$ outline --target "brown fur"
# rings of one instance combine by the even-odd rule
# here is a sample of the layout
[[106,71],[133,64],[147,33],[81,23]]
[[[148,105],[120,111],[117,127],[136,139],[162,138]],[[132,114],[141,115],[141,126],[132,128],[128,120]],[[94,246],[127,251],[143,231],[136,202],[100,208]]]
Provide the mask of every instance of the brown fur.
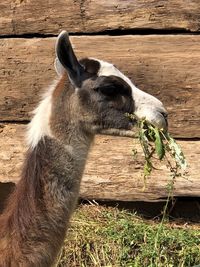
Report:
[[[61,246],[64,238],[70,216],[76,204],[79,189],[80,179],[83,171],[83,167],[79,167],[79,162],[74,159],[70,152],[65,149],[62,143],[46,137],[44,140],[41,140],[37,147],[32,151],[27,151],[27,157],[21,179],[16,189],[10,197],[7,207],[0,219],[0,267],[7,267],[11,266],[15,267],[28,266],[49,267],[54,262]],[[74,168],[77,163],[77,170]],[[84,166],[84,163],[80,165]]]
[[66,81],[67,73],[63,74],[63,75],[59,82],[56,86],[54,91],[53,92],[53,96],[54,98],[59,97],[60,93],[61,95],[62,89],[63,91],[65,87],[64,86]]

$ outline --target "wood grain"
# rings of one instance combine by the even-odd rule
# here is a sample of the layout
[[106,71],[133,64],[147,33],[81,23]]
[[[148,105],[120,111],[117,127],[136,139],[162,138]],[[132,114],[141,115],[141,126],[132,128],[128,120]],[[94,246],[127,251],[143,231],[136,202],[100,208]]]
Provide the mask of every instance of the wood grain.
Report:
[[[95,142],[88,159],[81,186],[81,192],[80,196],[85,199],[117,200],[128,201],[133,201],[138,200],[143,201],[153,201],[166,198],[168,194],[167,186],[171,178],[168,170],[164,163],[156,162],[157,170],[154,170],[151,177],[147,178],[145,189],[144,186],[143,169],[144,161],[140,146],[136,140],[128,138],[105,136],[97,136]],[[0,182],[16,182],[19,180],[20,170],[24,156],[23,155],[26,149],[24,139],[25,126],[17,125],[6,125],[2,124],[0,130]],[[188,174],[184,177],[176,177],[174,196],[200,197],[200,173],[199,169],[200,163],[200,141],[179,141],[189,163]],[[136,158],[132,158],[132,148],[138,149],[138,154]]]
[[[71,38],[79,57],[90,56],[110,61],[119,67],[126,75],[130,77],[139,88],[159,98],[165,105],[169,113],[169,123],[171,133],[175,136],[189,138],[200,137],[200,75],[200,36],[192,35],[166,35],[153,36],[125,36],[121,37],[101,36],[91,36],[73,37]],[[54,48],[55,38],[37,38],[33,39],[0,39],[0,121],[21,121],[30,119],[30,113],[35,107],[45,87],[47,87],[56,76],[53,65],[54,57]]]
[[172,0],[168,1],[160,0],[138,0],[134,1],[122,0],[124,1],[116,0],[109,1],[105,0],[55,0],[48,1],[32,0],[1,0],[0,5],[0,35],[15,35],[39,33],[40,34],[57,34],[62,29],[66,29],[70,32],[81,32],[92,33],[112,30],[149,29],[173,30],[200,31],[200,4],[199,0]]

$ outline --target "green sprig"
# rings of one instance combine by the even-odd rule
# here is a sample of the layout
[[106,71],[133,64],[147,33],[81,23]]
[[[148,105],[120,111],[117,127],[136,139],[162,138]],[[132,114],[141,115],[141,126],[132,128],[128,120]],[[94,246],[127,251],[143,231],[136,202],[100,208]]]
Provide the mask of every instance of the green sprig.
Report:
[[[174,139],[168,132],[158,128],[154,126],[144,119],[145,120],[137,120],[138,124],[139,133],[138,134],[140,143],[143,150],[145,159],[144,170],[144,175],[145,177],[150,175],[153,168],[152,158],[156,157],[161,161],[167,161],[167,166],[171,172],[173,177],[180,175],[179,171],[185,171],[187,167],[187,162],[183,152],[181,148]],[[134,115],[130,115],[130,117],[136,119]]]

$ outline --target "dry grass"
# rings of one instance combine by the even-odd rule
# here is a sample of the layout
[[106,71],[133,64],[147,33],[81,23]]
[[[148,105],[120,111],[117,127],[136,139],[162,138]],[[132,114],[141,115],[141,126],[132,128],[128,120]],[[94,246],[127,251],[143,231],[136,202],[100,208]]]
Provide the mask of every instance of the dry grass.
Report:
[[187,225],[164,224],[160,228],[160,223],[152,221],[146,221],[139,217],[127,211],[116,208],[106,207],[94,205],[81,205],[77,210],[73,217],[70,229],[60,256],[58,267],[144,267],[148,266],[157,267],[189,267],[200,264],[200,227],[191,228]]

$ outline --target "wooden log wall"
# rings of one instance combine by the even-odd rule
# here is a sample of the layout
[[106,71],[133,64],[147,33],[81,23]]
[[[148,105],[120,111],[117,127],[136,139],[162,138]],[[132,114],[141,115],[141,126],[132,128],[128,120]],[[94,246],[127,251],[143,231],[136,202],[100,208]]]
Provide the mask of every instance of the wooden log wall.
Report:
[[[189,163],[188,174],[184,177],[177,177],[175,184],[174,196],[199,197],[200,191],[200,74],[200,0],[173,0],[169,1],[159,0],[113,1],[63,0],[42,1],[36,0],[1,0],[0,5],[0,147],[0,186],[7,182],[17,182],[20,175],[20,170],[26,148],[24,137],[26,124],[31,118],[31,112],[36,106],[44,89],[49,86],[56,77],[53,64],[54,60],[54,45],[57,34],[64,28],[72,34],[71,38],[79,57],[90,56],[110,61],[119,67],[141,89],[159,98],[165,105],[169,113],[169,131],[178,139],[187,157]],[[156,201],[167,197],[167,186],[170,176],[164,164],[158,164],[158,170],[154,170],[152,177],[148,178],[144,189],[143,174],[143,165],[144,161],[141,149],[135,141],[129,138],[102,136],[97,136],[94,146],[90,154],[81,186],[81,198],[131,201],[135,200]],[[138,156],[135,160],[131,154],[132,147],[138,148]]]

